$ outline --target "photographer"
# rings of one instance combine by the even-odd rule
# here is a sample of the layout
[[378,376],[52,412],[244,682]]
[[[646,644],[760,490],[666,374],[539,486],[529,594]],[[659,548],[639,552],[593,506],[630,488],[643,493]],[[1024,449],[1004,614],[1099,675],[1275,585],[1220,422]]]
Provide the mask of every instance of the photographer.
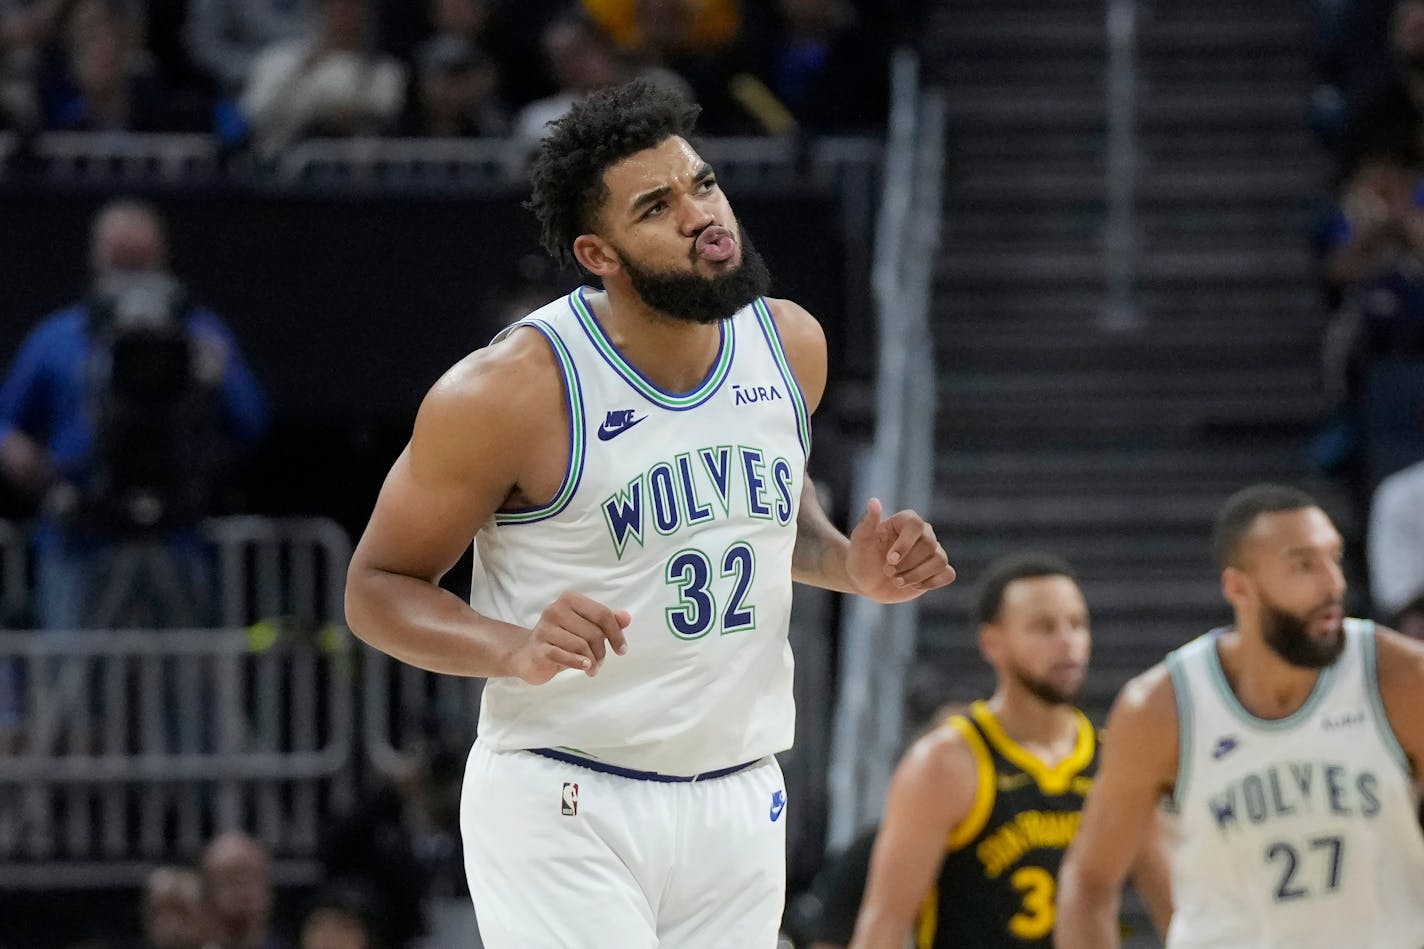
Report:
[[[137,617],[149,626],[205,624],[211,597],[194,529],[205,511],[224,446],[251,445],[268,425],[265,400],[231,333],[213,313],[188,305],[180,285],[167,272],[167,243],[163,223],[154,207],[121,198],[104,206],[94,218],[89,251],[93,283],[85,299],[45,319],[27,337],[0,388],[0,472],[41,506],[36,538],[38,626],[51,629],[75,629],[135,620],[135,614],[118,612],[142,588]],[[130,569],[116,576],[122,557],[136,547],[164,552],[173,571],[142,589],[143,576]],[[186,602],[174,609],[175,595]]]

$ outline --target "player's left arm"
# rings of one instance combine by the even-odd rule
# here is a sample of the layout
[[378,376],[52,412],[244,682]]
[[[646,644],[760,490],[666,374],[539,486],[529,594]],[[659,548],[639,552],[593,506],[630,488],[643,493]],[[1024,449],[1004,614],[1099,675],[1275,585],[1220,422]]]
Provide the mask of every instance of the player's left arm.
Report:
[[[952,582],[956,575],[930,524],[916,512],[905,509],[885,518],[880,500],[871,498],[861,519],[848,537],[836,528],[821,506],[813,481],[808,475],[803,481],[797,525],[797,537],[793,558],[793,577],[796,581],[837,591],[857,593],[884,603],[904,602]],[[814,413],[823,398],[827,377],[827,352],[825,335],[819,323],[806,309],[787,299],[767,299],[793,374],[809,413]]]
[[1389,724],[1408,760],[1417,786],[1424,792],[1424,644],[1385,628],[1376,628],[1377,674],[1381,696]]
[[1174,910],[1171,893],[1170,864],[1160,814],[1154,814],[1152,826],[1132,867],[1131,880],[1133,886],[1142,898],[1159,938],[1165,941]]

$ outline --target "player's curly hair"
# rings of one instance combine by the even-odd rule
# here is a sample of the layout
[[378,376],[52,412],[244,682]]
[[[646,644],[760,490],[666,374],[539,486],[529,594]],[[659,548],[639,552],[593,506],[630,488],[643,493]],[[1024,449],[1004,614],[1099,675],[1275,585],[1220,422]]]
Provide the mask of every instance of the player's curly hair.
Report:
[[608,194],[602,175],[609,167],[634,154],[656,146],[671,136],[689,137],[701,109],[675,93],[640,79],[596,93],[576,103],[564,117],[553,123],[534,160],[530,172],[532,195],[524,206],[533,212],[541,226],[541,245],[563,267],[576,263],[571,246],[577,237],[592,230],[595,215]]

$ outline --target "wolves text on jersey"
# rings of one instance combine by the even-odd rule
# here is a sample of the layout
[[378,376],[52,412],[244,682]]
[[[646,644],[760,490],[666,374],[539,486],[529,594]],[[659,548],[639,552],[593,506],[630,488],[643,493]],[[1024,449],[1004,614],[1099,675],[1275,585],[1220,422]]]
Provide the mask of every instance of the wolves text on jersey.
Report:
[[620,560],[631,538],[642,547],[648,522],[659,535],[671,535],[685,528],[732,516],[734,509],[740,515],[788,526],[795,516],[794,470],[790,461],[783,457],[768,458],[761,449],[744,446],[721,445],[678,454],[673,460],[658,462],[601,503],[614,552]]
[[1301,814],[1318,817],[1325,816],[1373,818],[1380,813],[1379,778],[1370,770],[1353,771],[1343,765],[1311,762],[1292,762],[1287,764],[1270,766],[1263,771],[1250,773],[1208,798],[1206,802],[1219,832],[1224,836],[1248,824],[1259,825],[1271,820]]

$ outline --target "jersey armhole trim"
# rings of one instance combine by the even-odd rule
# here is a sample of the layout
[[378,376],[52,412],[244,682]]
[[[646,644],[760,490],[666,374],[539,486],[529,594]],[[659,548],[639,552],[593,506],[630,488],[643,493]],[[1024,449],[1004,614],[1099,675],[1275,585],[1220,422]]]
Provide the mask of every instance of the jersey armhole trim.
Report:
[[936,884],[931,886],[922,903],[915,934],[916,938],[915,945],[916,949],[932,949],[938,929],[939,886]]
[[956,731],[965,739],[975,760],[977,783],[975,801],[966,817],[952,829],[948,837],[946,846],[949,853],[961,850],[982,831],[987,822],[996,798],[996,773],[991,755],[985,742],[977,729],[963,716],[955,715],[945,724]]
[[1407,775],[1412,773],[1408,758],[1399,742],[1387,715],[1379,687],[1375,626],[1372,622],[1358,633],[1361,640],[1363,669],[1366,682],[1366,689],[1376,726],[1385,749],[1396,761]]
[[777,367],[787,386],[796,416],[798,433],[805,457],[809,458],[811,450],[811,429],[804,395],[791,369],[783,348],[779,331],[764,298],[759,298],[753,302],[753,309]]
[[1179,812],[1186,797],[1191,768],[1193,741],[1193,721],[1191,700],[1186,670],[1179,650],[1168,654],[1165,660],[1174,695],[1178,721],[1178,757],[1177,772],[1172,794],[1172,802]]
[[535,508],[495,513],[494,522],[499,526],[529,524],[552,518],[560,513],[568,506],[581,480],[585,456],[586,432],[582,391],[577,369],[565,345],[555,329],[544,320],[526,319],[501,332],[501,337],[522,326],[530,327],[543,335],[558,359],[569,417],[569,455],[564,479],[558,492],[550,502]]

